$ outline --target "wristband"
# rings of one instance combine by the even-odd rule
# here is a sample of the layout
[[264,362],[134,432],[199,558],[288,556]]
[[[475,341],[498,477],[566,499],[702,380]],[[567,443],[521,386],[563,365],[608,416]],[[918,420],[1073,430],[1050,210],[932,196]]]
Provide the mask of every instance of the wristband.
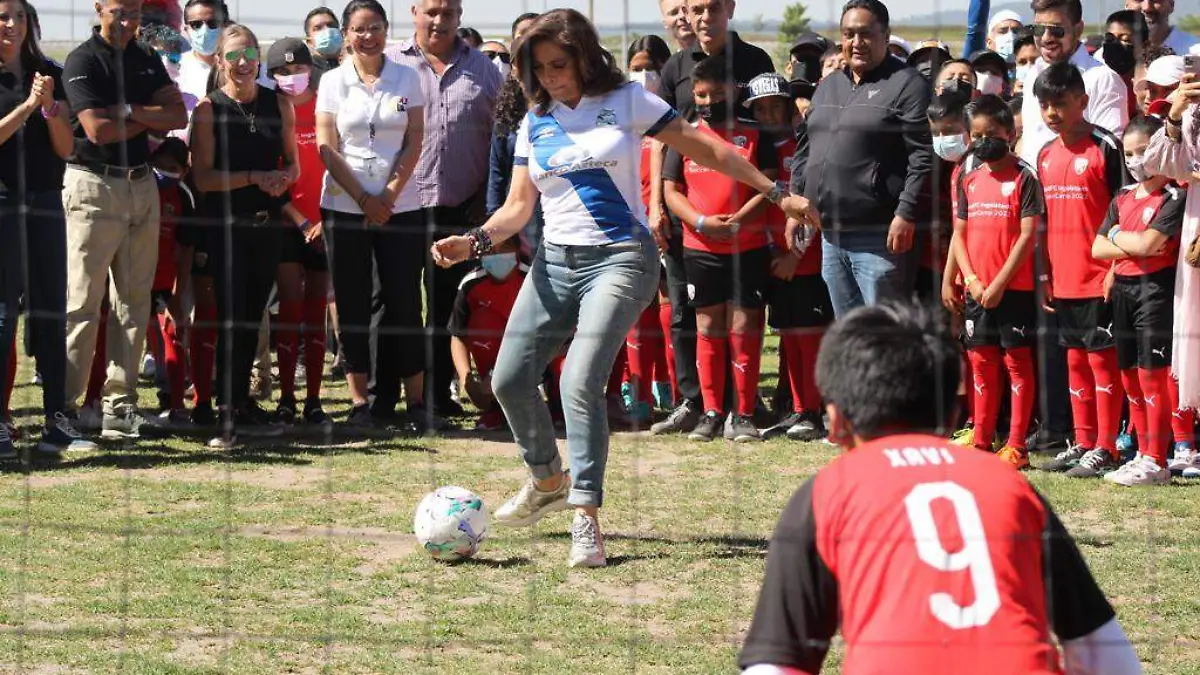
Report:
[[697,233],[702,233],[704,223],[707,216],[701,215],[696,222],[695,229]]
[[312,222],[306,218],[303,222],[298,225],[300,232],[306,234],[313,226]]
[[1110,242],[1114,245],[1116,245],[1115,238],[1118,233],[1120,233],[1120,225],[1113,227],[1109,232],[1107,237]]
[[364,209],[364,204],[366,200],[370,195],[364,191],[360,197],[355,201],[360,209]]
[[493,244],[488,234],[481,226],[470,231],[466,235],[470,242],[471,246],[471,258],[480,258],[493,252]]
[[41,114],[43,118],[48,120],[54,117],[58,114],[60,108],[58,100],[56,100],[50,109],[41,108]]
[[1164,119],[1166,123],[1177,128],[1181,128],[1183,124],[1183,119],[1176,120],[1168,114]]

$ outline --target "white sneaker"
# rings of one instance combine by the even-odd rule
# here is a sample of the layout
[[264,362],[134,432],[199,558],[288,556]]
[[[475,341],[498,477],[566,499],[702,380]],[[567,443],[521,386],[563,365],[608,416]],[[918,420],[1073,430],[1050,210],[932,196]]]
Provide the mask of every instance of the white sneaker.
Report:
[[558,489],[550,492],[544,492],[537,489],[533,478],[528,479],[518,492],[493,512],[493,517],[497,523],[509,527],[523,527],[532,526],[545,516],[553,512],[566,510],[570,508],[567,502],[571,482],[569,472],[564,472],[562,483]]
[[1200,453],[1195,450],[1190,443],[1177,443],[1175,447],[1173,457],[1168,464],[1168,470],[1174,475],[1182,475],[1185,477],[1193,477],[1200,476]]
[[1118,469],[1104,476],[1104,480],[1128,487],[1147,485],[1165,485],[1170,483],[1170,473],[1167,469],[1160,466],[1152,459],[1144,455],[1138,454],[1135,458]]
[[572,568],[577,567],[597,568],[606,566],[606,561],[603,540],[597,520],[582,513],[577,513],[570,529],[572,543],[568,559],[568,566]]

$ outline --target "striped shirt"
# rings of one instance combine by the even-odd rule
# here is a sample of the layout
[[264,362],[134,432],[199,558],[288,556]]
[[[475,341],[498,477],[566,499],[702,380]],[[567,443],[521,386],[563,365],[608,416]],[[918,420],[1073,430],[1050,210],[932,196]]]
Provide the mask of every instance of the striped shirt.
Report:
[[386,53],[388,58],[413,68],[419,75],[425,99],[425,130],[420,160],[413,176],[422,208],[458,206],[485,190],[488,175],[490,143],[493,124],[493,110],[502,80],[494,63],[460,39],[456,41],[452,61],[441,76],[437,76],[414,39],[410,39],[387,48]]

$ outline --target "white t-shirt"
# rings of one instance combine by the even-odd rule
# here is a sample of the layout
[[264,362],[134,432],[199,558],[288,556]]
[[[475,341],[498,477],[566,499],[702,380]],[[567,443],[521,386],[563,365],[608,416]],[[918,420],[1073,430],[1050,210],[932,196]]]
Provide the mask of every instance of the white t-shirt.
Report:
[[641,188],[641,139],[643,135],[654,136],[678,115],[659,97],[647,92],[639,83],[629,83],[603,96],[582,98],[574,109],[555,101],[546,115],[538,115],[536,110],[527,114],[518,130],[514,158],[515,165],[528,166],[531,177],[540,192],[544,221],[543,239],[557,245],[599,245],[649,237]]
[[[340,142],[340,151],[359,182],[368,193],[377,194],[385,188],[395,159],[403,149],[410,114],[423,115],[425,100],[418,75],[412,68],[387,59],[373,89],[369,89],[361,80],[351,60],[347,59],[339,67],[322,75],[315,112],[335,115]],[[363,213],[353,198],[326,173],[321,207],[345,213]],[[393,208],[395,214],[421,208],[415,180],[409,180],[403,188]]]

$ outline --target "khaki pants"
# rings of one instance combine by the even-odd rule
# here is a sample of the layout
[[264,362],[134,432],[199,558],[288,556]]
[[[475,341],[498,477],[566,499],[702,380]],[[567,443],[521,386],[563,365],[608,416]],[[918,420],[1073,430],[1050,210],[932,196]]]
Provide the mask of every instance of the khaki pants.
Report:
[[106,287],[109,291],[111,307],[106,335],[109,364],[103,393],[105,413],[118,413],[138,405],[137,387],[141,353],[151,312],[151,290],[157,262],[160,212],[156,181],[152,174],[136,181],[106,177],[69,167],[64,178],[63,202],[67,221],[67,354],[66,403],[73,408],[85,392],[98,334],[98,318]]

